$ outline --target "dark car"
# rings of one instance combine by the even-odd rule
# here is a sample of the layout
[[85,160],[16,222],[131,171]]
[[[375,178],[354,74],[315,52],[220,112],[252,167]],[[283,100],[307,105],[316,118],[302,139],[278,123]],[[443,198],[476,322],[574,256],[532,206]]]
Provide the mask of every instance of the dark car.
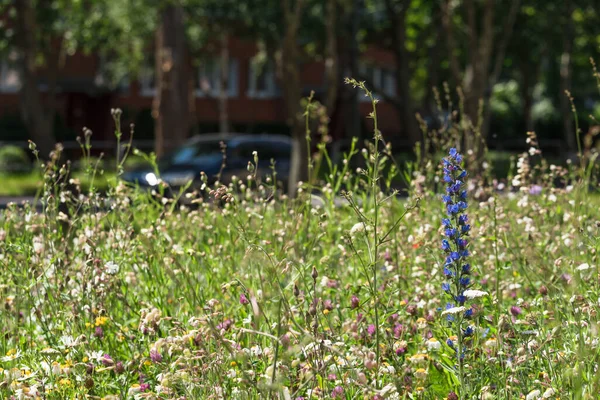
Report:
[[[201,185],[200,177],[202,171],[207,175],[209,184],[214,183],[221,172],[220,182],[229,183],[234,175],[244,180],[249,173],[247,169],[249,160],[254,162],[253,152],[256,151],[259,159],[257,175],[264,177],[271,174],[272,159],[274,163],[278,182],[286,183],[289,173],[292,142],[288,136],[267,134],[261,135],[233,134],[204,134],[192,138],[184,145],[159,160],[158,165],[159,173],[157,177],[152,168],[144,168],[128,171],[123,174],[123,179],[128,182],[138,184],[142,187],[156,187],[161,180],[176,190],[192,182],[192,187],[197,187]],[[223,168],[223,160],[222,143],[226,149],[226,161]]]

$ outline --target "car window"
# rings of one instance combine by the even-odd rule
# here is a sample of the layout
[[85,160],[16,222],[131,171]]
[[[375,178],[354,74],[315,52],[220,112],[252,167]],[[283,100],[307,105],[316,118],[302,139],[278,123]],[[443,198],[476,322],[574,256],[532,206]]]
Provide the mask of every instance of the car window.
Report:
[[259,161],[263,163],[270,163],[270,159],[281,160],[289,159],[290,155],[290,146],[284,142],[248,142],[246,143],[242,143],[233,150],[232,153],[235,157],[244,161],[253,161],[253,152],[256,151],[258,152]]
[[185,145],[174,151],[170,156],[166,157],[170,164],[184,164],[192,162],[199,157],[217,154],[220,154],[221,150],[220,141],[207,141],[189,145]]

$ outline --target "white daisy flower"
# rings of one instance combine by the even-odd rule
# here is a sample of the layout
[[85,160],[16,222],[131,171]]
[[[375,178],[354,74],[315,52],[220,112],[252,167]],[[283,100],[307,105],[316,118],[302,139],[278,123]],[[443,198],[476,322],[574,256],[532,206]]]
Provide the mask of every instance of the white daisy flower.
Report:
[[460,307],[454,307],[446,310],[442,312],[442,316],[450,314],[451,315],[460,313],[466,311],[466,307],[462,306],[458,306]]

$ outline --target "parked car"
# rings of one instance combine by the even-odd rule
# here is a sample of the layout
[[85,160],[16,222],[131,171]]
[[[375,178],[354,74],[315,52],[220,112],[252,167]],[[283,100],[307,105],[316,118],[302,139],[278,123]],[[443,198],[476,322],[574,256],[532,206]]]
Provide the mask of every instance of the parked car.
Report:
[[[192,181],[192,187],[199,187],[201,183],[200,177],[202,171],[207,175],[209,184],[214,183],[221,172],[220,182],[229,183],[234,175],[244,179],[249,173],[247,169],[249,161],[254,161],[253,151],[258,153],[258,169],[257,174],[264,178],[271,173],[271,160],[275,161],[275,169],[278,181],[286,185],[289,173],[292,142],[288,136],[267,134],[261,135],[235,134],[206,134],[195,136],[182,146],[159,160],[158,165],[158,177],[152,168],[147,167],[126,171],[122,177],[125,181],[148,188],[157,186],[160,181],[167,183],[172,190],[177,191]],[[224,164],[222,148],[224,144],[226,157]]]

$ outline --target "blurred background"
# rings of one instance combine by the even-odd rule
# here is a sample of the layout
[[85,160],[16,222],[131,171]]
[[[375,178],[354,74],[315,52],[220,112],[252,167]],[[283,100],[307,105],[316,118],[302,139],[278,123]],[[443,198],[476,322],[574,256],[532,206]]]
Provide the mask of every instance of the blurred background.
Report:
[[314,97],[328,109],[328,135],[332,143],[371,137],[370,100],[342,81],[347,76],[366,82],[378,100],[379,129],[397,152],[408,152],[423,139],[422,127],[434,128],[450,118],[449,111],[455,110],[477,127],[490,149],[508,153],[527,149],[524,132],[535,129],[544,152],[562,157],[577,150],[575,118],[582,135],[594,130],[600,115],[599,89],[592,62],[600,47],[600,0],[2,0],[0,11],[0,143],[26,149],[30,138],[44,156],[60,141],[77,158],[79,146],[75,140],[86,127],[92,131],[93,148],[108,153],[115,150],[115,140],[111,109],[122,108],[123,141],[128,140],[129,124],[135,124],[134,145],[163,155],[193,135],[207,133],[276,133],[304,139],[303,98],[314,92]]

